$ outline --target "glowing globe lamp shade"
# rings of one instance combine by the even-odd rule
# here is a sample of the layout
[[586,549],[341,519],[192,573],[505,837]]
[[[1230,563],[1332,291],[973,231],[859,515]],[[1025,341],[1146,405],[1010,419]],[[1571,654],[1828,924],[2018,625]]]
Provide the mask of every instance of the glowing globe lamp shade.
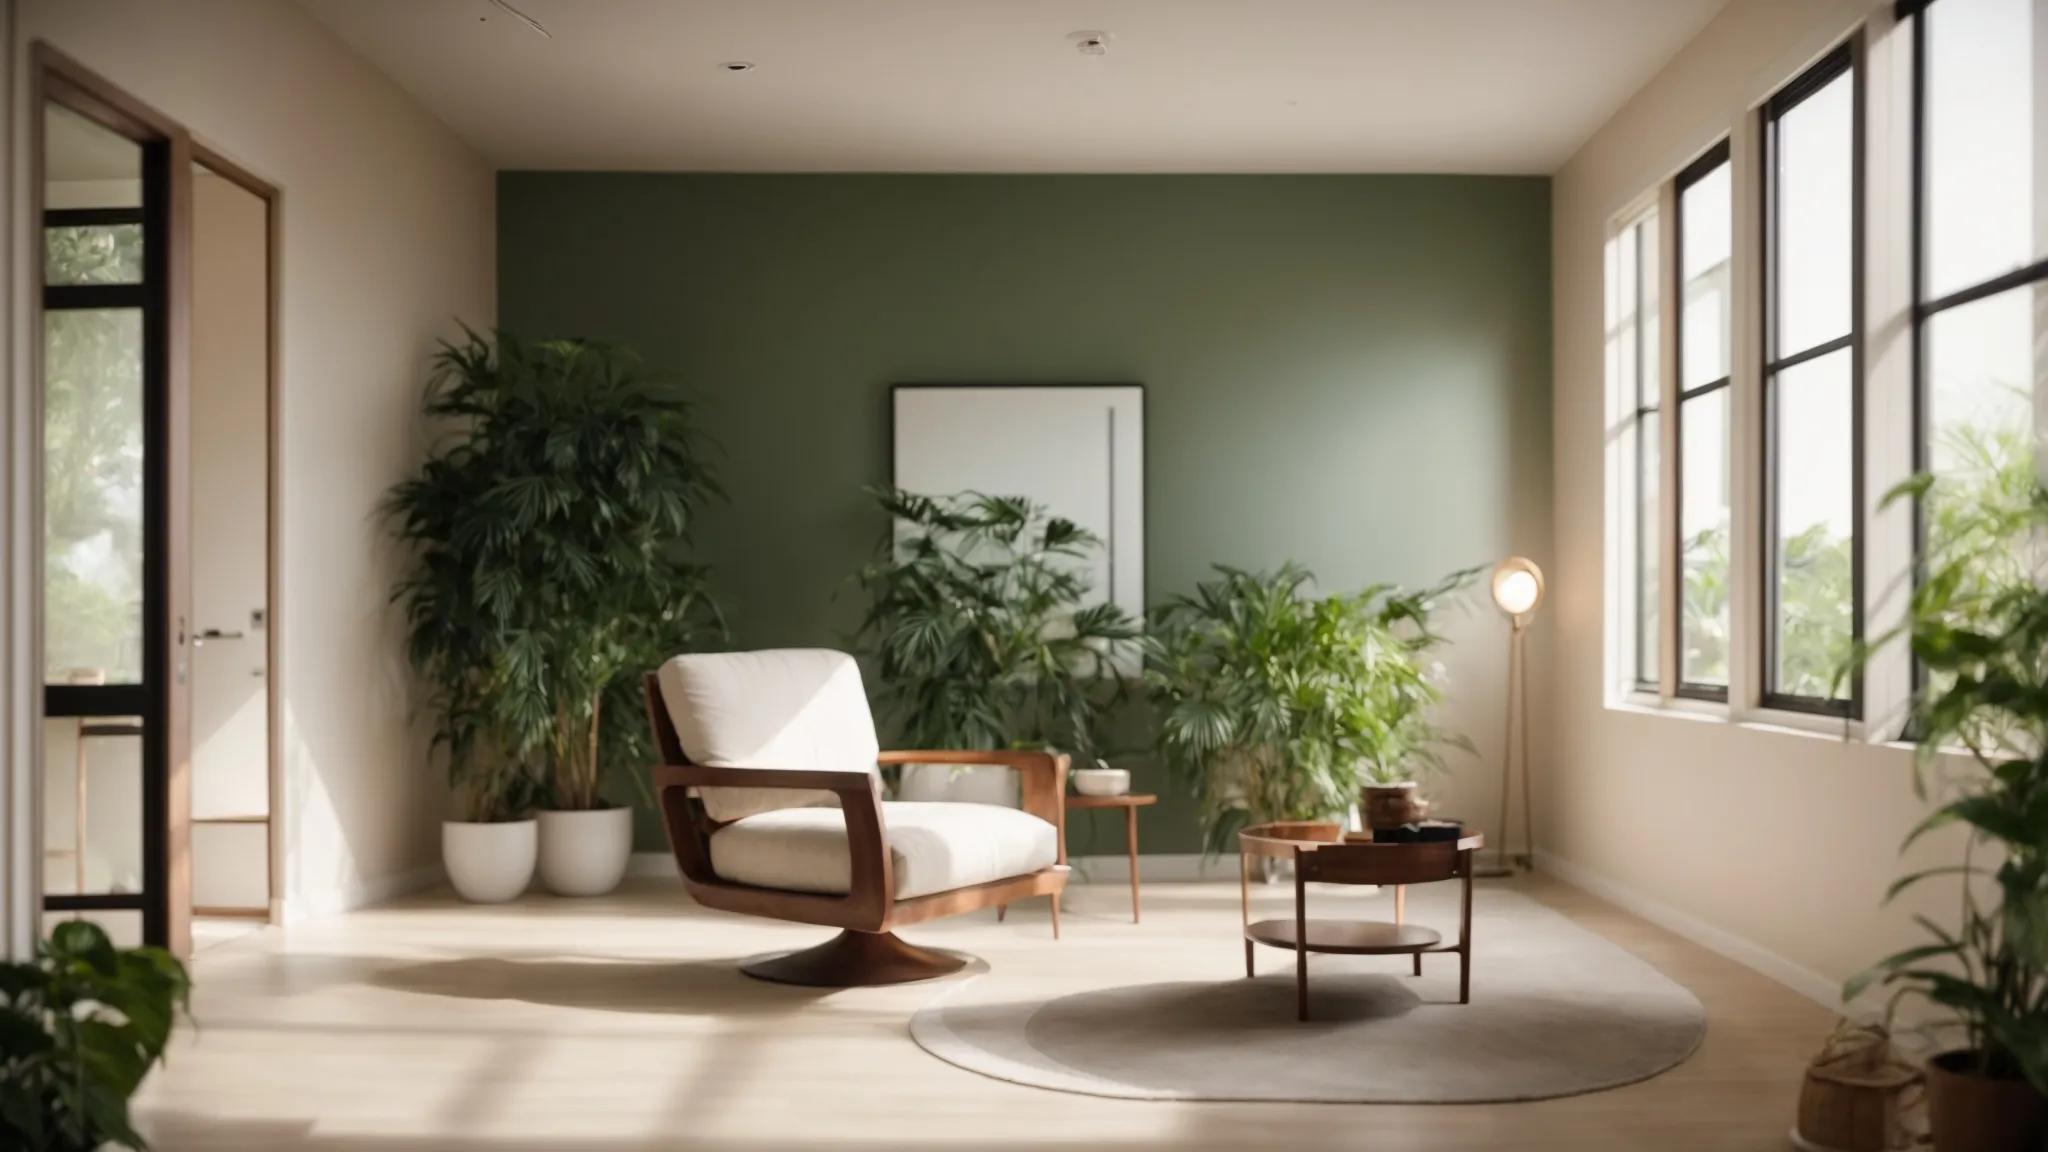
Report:
[[1539,604],[1544,590],[1541,570],[1534,562],[1520,557],[1512,557],[1498,564],[1492,574],[1490,585],[1491,596],[1497,607],[1508,617],[1519,619],[1530,615]]

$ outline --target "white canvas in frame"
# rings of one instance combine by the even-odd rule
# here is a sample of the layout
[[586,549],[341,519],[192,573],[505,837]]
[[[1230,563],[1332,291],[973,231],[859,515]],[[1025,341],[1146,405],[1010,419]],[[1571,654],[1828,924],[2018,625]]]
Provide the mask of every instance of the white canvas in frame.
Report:
[[1088,569],[1092,603],[1108,598],[1138,618],[1144,611],[1143,388],[1137,385],[1041,386],[902,386],[893,390],[894,480],[899,487],[928,496],[968,491],[1026,497],[1103,538],[1105,548]]

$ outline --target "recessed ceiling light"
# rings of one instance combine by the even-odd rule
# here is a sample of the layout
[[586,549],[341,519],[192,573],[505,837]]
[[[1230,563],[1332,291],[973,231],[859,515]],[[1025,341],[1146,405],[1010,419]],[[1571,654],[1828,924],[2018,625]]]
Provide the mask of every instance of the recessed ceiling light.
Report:
[[726,61],[719,66],[724,70],[733,73],[741,73],[751,71],[756,67],[752,61]]
[[1113,33],[1097,30],[1083,30],[1070,33],[1065,38],[1075,45],[1078,52],[1084,56],[1103,56],[1107,54],[1109,41],[1114,38]]

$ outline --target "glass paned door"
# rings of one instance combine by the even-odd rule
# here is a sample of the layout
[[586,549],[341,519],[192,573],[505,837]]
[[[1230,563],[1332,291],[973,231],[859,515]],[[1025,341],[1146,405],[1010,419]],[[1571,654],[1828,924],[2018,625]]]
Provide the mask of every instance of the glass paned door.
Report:
[[116,921],[154,943],[167,941],[165,658],[167,573],[166,400],[168,348],[166,305],[167,143],[143,143],[54,101],[42,110],[41,344],[44,722],[42,732],[45,907],[51,915]]

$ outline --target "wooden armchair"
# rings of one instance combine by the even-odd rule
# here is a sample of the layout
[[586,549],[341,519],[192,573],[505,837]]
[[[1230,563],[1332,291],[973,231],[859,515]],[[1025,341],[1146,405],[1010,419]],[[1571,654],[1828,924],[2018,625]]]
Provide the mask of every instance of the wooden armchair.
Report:
[[[1070,873],[1064,857],[1064,803],[1067,756],[1039,751],[879,751],[855,663],[846,655],[817,649],[679,656],[645,679],[648,716],[662,760],[652,774],[665,830],[689,894],[705,907],[842,929],[830,942],[742,965],[748,975],[779,982],[827,986],[889,984],[936,977],[962,968],[966,958],[916,947],[895,936],[895,928],[1041,895],[1052,897],[1054,938],[1058,936],[1058,897]],[[1022,809],[973,804],[884,801],[877,764],[999,764],[1019,773]]]

